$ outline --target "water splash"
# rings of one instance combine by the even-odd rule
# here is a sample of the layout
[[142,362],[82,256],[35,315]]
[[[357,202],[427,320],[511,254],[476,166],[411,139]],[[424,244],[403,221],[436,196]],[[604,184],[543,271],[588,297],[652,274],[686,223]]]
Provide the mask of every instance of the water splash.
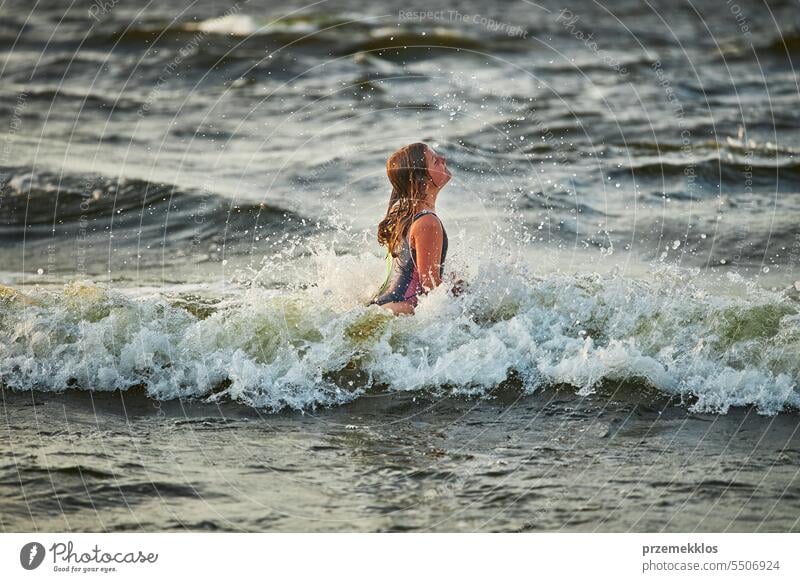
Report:
[[114,290],[88,282],[71,283],[59,291],[41,291],[26,296],[6,289],[0,296],[0,381],[10,388],[60,392],[68,389],[115,390],[143,387],[151,398],[228,398],[267,410],[304,409],[348,402],[375,388],[433,394],[483,395],[512,377],[529,393],[546,386],[568,384],[586,395],[605,382],[633,382],[642,389],[689,397],[694,410],[725,413],[731,406],[754,404],[765,415],[800,405],[797,388],[800,372],[800,306],[787,295],[764,290],[733,276],[725,297],[700,288],[697,273],[661,266],[645,282],[615,274],[551,274],[540,278],[516,266],[490,263],[475,266],[467,294],[454,298],[443,285],[421,301],[415,317],[393,317],[377,306],[366,306],[384,263],[374,255],[340,256],[330,249],[316,251],[305,279],[288,289],[266,289],[256,284],[208,299],[175,294],[165,290],[157,294]]

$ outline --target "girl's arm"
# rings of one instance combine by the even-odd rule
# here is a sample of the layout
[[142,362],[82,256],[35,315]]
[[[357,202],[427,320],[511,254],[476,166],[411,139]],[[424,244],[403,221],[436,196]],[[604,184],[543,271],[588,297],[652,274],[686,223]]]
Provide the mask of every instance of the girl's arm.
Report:
[[420,218],[412,224],[409,234],[410,242],[415,251],[417,268],[419,273],[422,286],[427,292],[441,284],[441,257],[443,242],[443,231],[441,223],[437,217],[429,214]]

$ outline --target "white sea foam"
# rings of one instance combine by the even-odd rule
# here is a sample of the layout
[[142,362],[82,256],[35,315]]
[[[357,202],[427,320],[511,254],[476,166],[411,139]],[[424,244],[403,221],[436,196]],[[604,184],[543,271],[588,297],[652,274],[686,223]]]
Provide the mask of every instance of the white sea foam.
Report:
[[215,34],[225,34],[233,36],[246,36],[279,32],[302,34],[309,34],[319,30],[319,24],[312,19],[304,19],[300,17],[290,19],[270,21],[243,14],[228,14],[219,17],[203,20],[196,23],[183,23],[183,28],[187,30]]
[[70,389],[113,390],[142,385],[153,399],[188,397],[231,398],[256,407],[301,409],[350,401],[377,384],[392,390],[481,395],[513,376],[527,392],[553,384],[568,384],[587,395],[608,382],[627,381],[639,389],[655,388],[664,393],[691,397],[694,410],[725,412],[732,406],[755,404],[764,415],[800,405],[800,311],[797,302],[780,293],[764,291],[735,278],[729,283],[740,296],[716,296],[697,287],[692,274],[663,266],[644,281],[618,276],[552,274],[541,278],[509,265],[483,265],[473,271],[468,293],[454,299],[443,285],[421,301],[415,317],[393,317],[379,307],[365,305],[384,264],[373,256],[340,256],[327,251],[318,253],[306,279],[289,290],[263,289],[256,283],[227,296],[209,314],[203,301],[152,294],[124,293],[89,283],[74,283],[57,292],[41,292],[28,298],[6,291],[0,294],[0,380],[10,388],[55,391]]
[[227,34],[235,36],[246,36],[258,33],[263,28],[251,16],[240,14],[230,14],[219,17],[205,20],[196,23],[188,23],[184,26],[189,30],[219,34]]

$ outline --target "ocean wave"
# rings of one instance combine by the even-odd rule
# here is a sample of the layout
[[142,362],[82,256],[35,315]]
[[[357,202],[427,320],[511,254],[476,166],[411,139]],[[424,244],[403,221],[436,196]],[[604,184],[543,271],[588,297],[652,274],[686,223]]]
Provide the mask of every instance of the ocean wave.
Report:
[[[724,154],[757,156],[761,158],[792,157],[799,155],[800,150],[783,145],[767,141],[758,143],[754,140],[745,140],[741,137],[727,136],[724,141],[720,141],[712,139],[703,141],[699,140],[692,142],[692,149],[696,154],[704,153],[723,152]],[[631,152],[640,153],[653,153],[662,154],[680,152],[685,149],[685,145],[679,142],[659,141],[636,141],[630,140],[616,146],[617,152],[623,154]]]
[[289,16],[271,20],[258,18],[247,14],[230,14],[194,22],[179,23],[173,28],[183,31],[208,33],[235,36],[268,35],[280,34],[293,35],[297,38],[319,32],[324,29],[347,27],[350,32],[354,29],[365,30],[369,25],[354,17],[350,19],[323,14],[310,14],[305,14]]
[[763,45],[763,50],[780,56],[795,55],[800,51],[800,29],[795,29],[783,33],[774,37]]
[[[76,244],[82,248],[82,259],[98,267],[113,253],[115,264],[162,265],[183,260],[190,255],[199,261],[222,260],[222,256],[253,252],[255,246],[265,251],[263,241],[268,237],[286,240],[311,230],[312,226],[304,217],[289,210],[267,203],[238,202],[209,191],[178,188],[174,185],[140,180],[93,175],[59,174],[22,168],[0,168],[0,176],[8,177],[0,186],[0,241],[7,246],[5,257],[9,260],[19,258],[24,252],[29,259],[41,262],[40,250],[57,259],[50,270],[73,269]],[[314,221],[314,231],[325,228]]]
[[5,287],[0,296],[0,382],[14,390],[62,391],[72,389],[103,391],[141,388],[154,399],[201,398],[209,400],[230,399],[267,410],[306,409],[349,402],[374,389],[424,394],[484,396],[500,385],[515,382],[524,393],[567,384],[584,396],[615,382],[640,387],[643,399],[653,391],[691,403],[691,410],[724,413],[732,406],[754,405],[764,415],[800,406],[800,304],[788,294],[764,291],[732,275],[728,284],[739,295],[717,296],[697,286],[693,274],[671,268],[655,269],[648,281],[594,274],[535,277],[512,265],[485,266],[474,271],[468,293],[453,299],[442,286],[422,300],[415,317],[393,317],[377,306],[364,306],[381,269],[381,261],[373,256],[336,256],[331,252],[319,252],[310,278],[289,290],[264,289],[254,284],[235,294],[203,301],[190,297],[128,293],[85,282],[70,283],[62,291],[41,291],[29,296]]
[[684,179],[692,174],[697,180],[713,186],[707,193],[712,195],[717,187],[736,188],[744,188],[746,181],[748,186],[795,191],[800,183],[800,163],[780,161],[770,163],[763,160],[759,163],[749,162],[743,158],[730,160],[716,156],[695,162],[688,161],[682,162],[670,160],[629,164],[609,172],[613,178],[630,177],[639,181],[671,179],[678,178]]
[[385,21],[347,15],[307,14],[272,20],[244,14],[230,14],[198,21],[181,22],[159,26],[128,26],[109,34],[95,35],[91,40],[92,44],[122,43],[127,44],[151,44],[156,41],[160,44],[187,43],[202,37],[202,43],[193,43],[205,51],[213,50],[213,44],[224,45],[224,54],[230,59],[230,50],[241,51],[258,46],[269,50],[313,51],[318,50],[339,55],[369,53],[384,59],[392,59],[396,53],[406,55],[412,50],[416,56],[434,55],[441,49],[453,50],[466,49],[484,51],[518,51],[523,47],[518,38],[489,32],[478,27],[468,32],[447,26],[430,26],[424,23],[403,22],[396,26],[387,26]]
[[751,60],[755,54],[761,58],[786,59],[797,55],[800,50],[800,29],[790,29],[783,32],[776,33],[760,34],[752,36],[746,36],[740,35],[726,41],[721,41],[719,49],[719,58],[725,60]]
[[124,213],[131,211],[141,214],[143,220],[165,217],[160,214],[172,213],[177,224],[186,212],[189,219],[197,219],[199,213],[206,212],[212,222],[229,223],[229,219],[236,221],[238,216],[258,214],[268,223],[272,218],[280,222],[299,223],[303,218],[287,210],[267,204],[237,203],[212,192],[183,190],[171,184],[149,182],[144,180],[101,176],[81,176],[35,171],[28,168],[0,168],[0,173],[8,177],[0,187],[4,203],[0,208],[0,219],[7,230],[14,227],[25,228],[42,224],[49,226],[55,222],[65,224],[89,218],[113,218],[124,223]]
[[[142,105],[137,99],[120,95],[102,95],[96,92],[52,86],[40,86],[36,87],[27,87],[19,92],[24,93],[26,101],[43,101],[55,107],[66,102],[81,102],[82,111],[100,110],[107,113],[129,111],[134,111]],[[5,94],[10,98],[12,94]]]
[[325,46],[342,45],[356,35],[361,36],[368,35],[371,27],[368,22],[345,19],[328,15],[309,15],[270,19],[241,14],[228,14],[223,16],[194,21],[165,23],[133,24],[120,28],[110,33],[98,33],[90,37],[89,44],[102,45],[112,44],[123,45],[151,45],[156,42],[159,46],[180,45],[182,61],[191,60],[193,53],[217,52],[229,59],[235,59],[238,52],[248,53],[250,48],[261,47],[260,58],[264,58],[263,48],[276,49],[283,47],[292,47],[296,49],[321,45]]

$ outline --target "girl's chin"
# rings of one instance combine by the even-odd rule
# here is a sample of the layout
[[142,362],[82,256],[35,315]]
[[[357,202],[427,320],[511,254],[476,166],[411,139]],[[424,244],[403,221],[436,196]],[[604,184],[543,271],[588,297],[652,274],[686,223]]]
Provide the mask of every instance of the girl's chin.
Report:
[[449,175],[445,175],[440,177],[442,178],[434,181],[435,186],[439,189],[442,189],[450,180],[451,176]]

